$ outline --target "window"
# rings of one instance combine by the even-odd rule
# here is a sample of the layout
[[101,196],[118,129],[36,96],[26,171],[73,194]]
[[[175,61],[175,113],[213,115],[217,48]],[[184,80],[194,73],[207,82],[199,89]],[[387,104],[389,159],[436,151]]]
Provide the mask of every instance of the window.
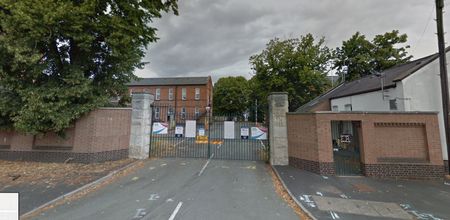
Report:
[[186,100],[186,88],[182,88],[182,100]]
[[155,96],[155,100],[160,100],[161,92],[160,88],[156,88]]
[[174,96],[173,92],[173,88],[169,88],[169,92],[168,96],[170,96],[168,98],[169,100],[173,100],[173,96]]
[[389,99],[389,104],[390,110],[398,110],[397,101],[396,99],[391,99],[390,101]]
[[173,107],[171,106],[169,106],[168,111],[168,115],[173,115],[174,111],[173,113]]
[[200,88],[195,88],[195,100],[200,100]]
[[182,119],[185,119],[186,117],[186,108],[184,107],[181,108],[181,113],[180,114]]
[[339,110],[338,106],[337,105],[333,105],[335,106],[332,106],[332,111],[334,112],[338,112]]
[[199,108],[197,107],[195,107],[195,117],[198,118],[200,114]]
[[351,104],[347,104],[344,106],[345,110],[346,111],[352,111],[352,105]]
[[155,107],[155,119],[158,120],[160,119],[160,107]]

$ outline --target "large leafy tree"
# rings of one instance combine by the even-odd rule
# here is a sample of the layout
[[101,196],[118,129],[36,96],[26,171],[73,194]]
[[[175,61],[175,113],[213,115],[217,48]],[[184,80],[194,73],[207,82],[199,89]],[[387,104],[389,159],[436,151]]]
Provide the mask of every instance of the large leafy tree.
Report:
[[237,77],[227,77],[221,78],[215,83],[214,88],[213,100],[214,104],[214,111],[215,113],[228,115],[235,114],[241,115],[248,110],[249,99],[250,89],[248,82],[243,76],[239,76]]
[[274,39],[269,42],[264,50],[259,54],[253,55],[250,59],[250,63],[255,74],[252,80],[253,92],[252,99],[258,98],[262,108],[267,108],[267,97],[270,92],[288,92],[289,96],[289,109],[292,111],[324,92],[329,86],[329,82],[326,76],[330,68],[330,61],[332,57],[332,53],[330,49],[324,45],[324,37],[316,41],[310,33],[299,38],[286,40]]
[[345,81],[350,81],[372,73],[374,71],[382,71],[398,64],[404,63],[410,60],[413,57],[408,55],[407,50],[410,46],[404,45],[407,41],[407,34],[399,34],[399,31],[394,30],[381,35],[376,35],[371,41],[367,40],[365,36],[358,32],[357,32],[349,39],[343,42],[341,47],[336,49],[336,58],[334,62],[334,66],[341,77],[345,77]]
[[135,68],[142,67],[141,59],[145,54],[145,48],[148,44],[157,40],[155,28],[149,25],[154,19],[171,10],[177,15],[177,0],[142,0],[136,1],[98,0],[39,0],[0,0],[0,126],[13,127],[17,130],[34,134],[51,131],[58,132],[69,126],[77,118],[97,107],[106,104],[109,98],[123,94],[126,90],[125,84],[134,78],[133,72]]

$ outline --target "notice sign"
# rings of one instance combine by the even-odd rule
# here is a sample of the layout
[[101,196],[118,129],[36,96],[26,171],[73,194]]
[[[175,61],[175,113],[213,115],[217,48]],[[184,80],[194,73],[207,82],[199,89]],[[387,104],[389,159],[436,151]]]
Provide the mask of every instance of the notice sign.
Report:
[[267,133],[268,129],[264,127],[251,127],[251,139],[262,140],[267,140]]
[[249,128],[247,127],[241,127],[240,131],[241,135],[241,139],[248,139],[249,137]]
[[198,132],[198,136],[205,136],[205,129],[203,128],[199,128]]
[[234,121],[225,121],[224,124],[224,139],[233,139],[235,138],[234,127],[234,123],[235,125]]
[[153,122],[153,126],[152,133],[155,134],[168,134],[168,125],[167,123],[155,122],[154,124]]
[[186,130],[185,137],[192,138],[196,137],[196,121],[194,120],[186,120]]
[[341,134],[340,137],[342,143],[350,143],[351,141],[351,135],[349,134]]
[[181,137],[179,138],[183,137],[184,129],[184,127],[182,126],[176,126],[175,129],[175,137]]

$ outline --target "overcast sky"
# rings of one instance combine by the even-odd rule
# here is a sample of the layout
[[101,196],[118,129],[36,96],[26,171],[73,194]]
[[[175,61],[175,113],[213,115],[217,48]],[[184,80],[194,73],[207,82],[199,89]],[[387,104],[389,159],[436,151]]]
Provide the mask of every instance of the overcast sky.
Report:
[[[231,75],[242,75],[249,79],[251,71],[249,63],[249,57],[263,50],[268,41],[276,37],[284,39],[297,37],[310,33],[318,37],[324,36],[328,47],[334,48],[340,46],[343,40],[350,38],[356,31],[360,31],[370,39],[375,35],[396,29],[408,35],[409,52],[415,59],[428,55],[437,51],[437,45],[434,0],[179,0],[179,16],[167,14],[153,24],[158,28],[159,41],[148,48],[147,55],[144,61],[150,62],[144,69],[135,71],[137,76],[144,77],[202,76],[211,75],[215,82],[219,77]],[[450,33],[450,13],[446,13],[444,17],[445,30]]]

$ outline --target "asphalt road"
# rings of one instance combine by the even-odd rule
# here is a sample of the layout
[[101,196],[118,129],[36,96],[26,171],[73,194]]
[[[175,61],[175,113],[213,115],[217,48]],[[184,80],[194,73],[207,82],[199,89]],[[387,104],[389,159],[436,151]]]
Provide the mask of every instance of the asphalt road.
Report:
[[100,220],[129,219],[184,219],[188,220],[207,219],[298,219],[293,210],[275,193],[272,181],[264,162],[212,160],[208,162],[204,159],[159,159],[147,161],[145,167],[111,184],[76,201],[70,202],[47,211],[36,217],[35,219],[96,219]]

